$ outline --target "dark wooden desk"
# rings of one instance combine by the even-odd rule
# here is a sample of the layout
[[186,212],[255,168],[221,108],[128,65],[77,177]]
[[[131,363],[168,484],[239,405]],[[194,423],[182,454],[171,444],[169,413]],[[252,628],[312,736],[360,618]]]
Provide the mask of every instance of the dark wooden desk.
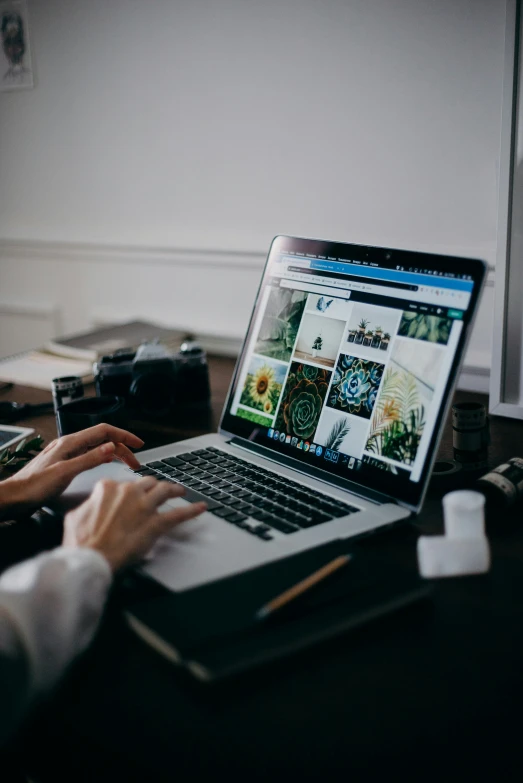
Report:
[[[523,780],[523,757],[520,740],[523,699],[523,527],[515,518],[507,528],[492,535],[493,568],[487,576],[437,581],[431,610],[397,616],[220,688],[204,688],[185,679],[180,672],[141,643],[122,622],[116,595],[89,655],[77,663],[54,697],[44,706],[21,740],[23,751],[51,781],[130,781],[259,780],[276,779],[311,780],[343,777],[352,780],[458,780]],[[399,562],[414,562],[417,534],[441,530],[440,500],[431,496],[420,518],[391,532],[371,536],[364,545]],[[492,421],[491,464],[523,452],[523,422],[496,419]],[[230,360],[216,359],[212,360],[213,424],[217,421],[232,369]],[[195,434],[199,429],[168,431],[158,427],[142,433],[148,446]],[[8,396],[24,401],[40,401],[45,395],[36,391],[13,389]],[[450,425],[446,427],[440,456],[452,456]],[[29,422],[49,437],[54,433],[51,419]],[[460,399],[482,398],[461,394]]]

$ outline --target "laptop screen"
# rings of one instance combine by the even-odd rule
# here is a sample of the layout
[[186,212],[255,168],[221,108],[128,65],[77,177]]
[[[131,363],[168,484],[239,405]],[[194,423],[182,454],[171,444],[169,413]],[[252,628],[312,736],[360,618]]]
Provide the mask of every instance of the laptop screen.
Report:
[[300,461],[300,468],[352,490],[355,483],[376,490],[415,506],[420,502],[443,418],[486,268],[482,261],[279,236],[273,241],[244,346],[237,367],[221,424],[222,430],[249,440],[285,458]]

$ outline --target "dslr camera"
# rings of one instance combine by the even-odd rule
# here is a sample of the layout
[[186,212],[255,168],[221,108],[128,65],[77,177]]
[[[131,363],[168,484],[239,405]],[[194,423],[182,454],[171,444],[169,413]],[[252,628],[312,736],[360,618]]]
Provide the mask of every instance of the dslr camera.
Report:
[[116,395],[125,399],[128,412],[138,418],[157,419],[174,417],[178,414],[208,409],[210,402],[210,388],[206,354],[197,342],[187,340],[182,344],[178,352],[173,354],[163,345],[156,341],[143,343],[137,350],[123,349],[102,357],[94,366],[96,390],[98,395]]

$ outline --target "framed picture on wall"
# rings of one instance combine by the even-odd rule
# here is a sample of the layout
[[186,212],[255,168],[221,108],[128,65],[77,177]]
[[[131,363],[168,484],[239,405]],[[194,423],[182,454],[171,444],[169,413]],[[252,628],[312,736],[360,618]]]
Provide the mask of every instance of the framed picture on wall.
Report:
[[0,2],[0,34],[1,38],[0,61],[0,91],[30,88],[34,86],[33,72],[30,47],[27,5],[25,0],[14,0],[10,2]]
[[506,0],[506,24],[501,133],[497,243],[493,346],[490,389],[490,413],[523,419],[523,63],[522,0]]

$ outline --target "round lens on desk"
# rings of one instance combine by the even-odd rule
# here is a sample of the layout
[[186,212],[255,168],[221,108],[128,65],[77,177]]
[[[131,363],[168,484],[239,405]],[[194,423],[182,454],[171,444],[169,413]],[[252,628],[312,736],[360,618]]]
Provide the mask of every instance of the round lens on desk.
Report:
[[125,424],[125,402],[123,398],[112,395],[93,397],[85,397],[69,402],[58,407],[56,413],[58,435],[64,435],[74,433],[101,423],[106,423],[120,427]]

